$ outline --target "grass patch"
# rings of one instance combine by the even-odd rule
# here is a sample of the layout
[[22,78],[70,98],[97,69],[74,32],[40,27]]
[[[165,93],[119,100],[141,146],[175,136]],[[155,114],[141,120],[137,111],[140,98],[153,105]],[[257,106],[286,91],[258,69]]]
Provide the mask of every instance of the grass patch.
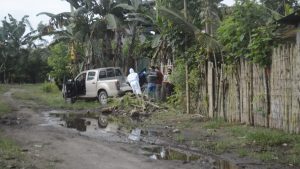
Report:
[[12,112],[12,107],[10,106],[2,100],[0,100],[0,117],[1,117],[6,114],[10,112]]
[[21,88],[26,90],[20,90],[17,92],[13,93],[13,97],[17,99],[28,101],[33,101],[41,105],[48,106],[53,108],[68,109],[73,110],[86,109],[99,108],[100,106],[97,100],[92,101],[78,100],[73,104],[65,102],[64,98],[63,98],[61,93],[58,89],[54,84],[44,83],[46,84],[30,84],[22,85]]
[[289,134],[282,131],[271,129],[264,128],[260,127],[256,127],[242,126],[239,125],[235,126],[231,126],[225,129],[234,139],[242,141],[240,143],[236,144],[236,148],[235,152],[241,157],[249,156],[260,160],[268,162],[275,161],[280,163],[287,164],[291,164],[295,166],[300,166],[300,136],[295,134]]
[[225,127],[231,125],[223,120],[225,119],[217,118],[219,119],[214,119],[205,123],[204,126],[204,128],[211,129],[219,129],[223,127]]
[[278,157],[272,152],[267,151],[263,152],[252,152],[250,155],[251,157],[261,160],[265,162],[276,160],[278,160]]
[[239,157],[244,157],[248,156],[249,153],[248,150],[244,149],[245,148],[240,148],[239,150],[238,148],[238,153]]
[[200,148],[204,150],[208,150],[216,154],[221,154],[225,152],[231,148],[231,145],[229,141],[227,140],[221,140],[223,141],[211,142],[203,142],[199,145],[199,149]]
[[264,130],[257,130],[253,132],[251,132],[247,134],[247,138],[249,141],[253,141],[254,143],[259,145],[262,146],[269,146],[271,147],[276,146],[280,146],[284,143],[288,143],[292,142],[294,138],[289,134],[284,133],[280,131],[268,130],[262,129]]
[[236,145],[237,144],[234,140],[228,139],[223,139],[225,140],[217,141],[212,143],[211,146],[210,146],[214,153],[215,152],[217,154],[221,154],[233,148],[235,144]]
[[249,128],[248,126],[244,126],[236,125],[237,126],[233,126],[229,127],[227,131],[228,131],[230,132],[232,136],[237,137],[246,137],[247,133],[249,132]]
[[53,83],[43,83],[41,88],[43,92],[48,93],[54,93],[59,91],[57,86]]
[[7,92],[9,88],[8,85],[4,84],[0,84],[0,93],[1,95],[6,92]]
[[[12,111],[12,107],[6,103],[3,99],[0,99],[0,117],[1,117],[6,114]],[[9,88],[8,87],[7,85],[0,84],[0,95],[2,95],[6,92],[7,92]]]
[[22,160],[23,162],[25,158],[25,157],[21,152],[20,147],[15,144],[12,140],[5,138],[3,138],[0,134],[0,168],[13,168],[7,166],[12,166],[15,168],[23,168]]
[[292,164],[296,166],[300,166],[300,144],[298,139],[297,143],[295,143],[291,149],[287,152],[286,158],[283,162],[285,163]]
[[175,136],[175,140],[180,143],[182,143],[180,144],[184,143],[185,139],[184,135],[180,133],[177,133]]
[[284,163],[291,164],[295,166],[300,166],[300,162],[299,158],[300,160],[300,155],[298,154],[299,155],[295,154],[291,154],[286,156],[286,161],[284,161]]
[[0,156],[4,158],[4,159],[8,159],[15,158],[21,156],[21,152],[20,149],[12,140],[4,138],[0,138]]

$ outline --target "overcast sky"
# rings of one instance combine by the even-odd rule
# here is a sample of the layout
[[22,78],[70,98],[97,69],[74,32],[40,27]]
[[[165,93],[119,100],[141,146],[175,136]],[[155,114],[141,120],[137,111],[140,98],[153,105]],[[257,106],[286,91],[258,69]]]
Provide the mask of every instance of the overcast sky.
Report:
[[[44,15],[37,16],[35,15],[41,12],[48,12],[56,14],[59,13],[69,11],[70,9],[69,3],[63,0],[0,0],[1,3],[0,8],[0,20],[3,20],[5,16],[9,13],[15,18],[19,20],[25,15],[29,15],[29,18],[30,22],[35,29],[40,21],[46,23],[49,19],[50,18]],[[232,5],[234,2],[234,0],[225,0],[222,2],[228,5]]]

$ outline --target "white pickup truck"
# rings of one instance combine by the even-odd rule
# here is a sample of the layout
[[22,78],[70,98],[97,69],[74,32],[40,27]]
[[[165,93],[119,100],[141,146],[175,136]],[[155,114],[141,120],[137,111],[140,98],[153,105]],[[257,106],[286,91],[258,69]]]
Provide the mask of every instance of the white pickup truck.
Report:
[[121,95],[132,91],[131,87],[126,83],[126,79],[121,72],[120,68],[116,67],[107,67],[105,68],[101,68],[89,70],[84,71],[77,75],[74,79],[64,82],[62,90],[63,96],[66,99],[70,98],[72,102],[79,98],[97,98],[102,105],[107,104],[107,98]]

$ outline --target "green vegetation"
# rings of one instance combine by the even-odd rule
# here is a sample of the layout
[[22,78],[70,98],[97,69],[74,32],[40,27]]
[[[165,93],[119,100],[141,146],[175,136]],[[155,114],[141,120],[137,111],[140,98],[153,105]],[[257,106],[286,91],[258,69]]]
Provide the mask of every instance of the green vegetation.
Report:
[[248,150],[247,150],[244,148],[240,148],[237,153],[238,153],[239,157],[246,157],[248,154]]
[[9,166],[13,166],[16,168],[22,168],[21,160],[24,160],[24,157],[21,152],[20,147],[18,147],[12,140],[5,138],[3,138],[0,134],[0,168],[6,168]]
[[214,147],[214,152],[224,152],[227,150],[233,150],[242,157],[248,156],[259,159],[265,161],[279,161],[285,164],[299,165],[299,162],[297,162],[296,158],[300,159],[300,149],[299,145],[300,137],[299,135],[289,134],[277,130],[269,129],[258,127],[254,127],[235,125],[230,125],[217,132],[222,132],[226,133],[221,142],[217,141],[216,145]]
[[181,133],[177,133],[175,136],[175,140],[180,143],[182,143],[180,144],[184,143],[185,139],[184,135]]
[[[62,43],[59,43],[49,48],[51,53],[48,59],[48,64],[51,69],[51,70],[49,73],[50,76],[55,79],[56,83],[58,86],[62,86],[63,80],[65,77],[66,79],[71,77],[70,62],[70,57],[68,54],[68,48],[66,44]],[[74,74],[78,72],[74,72],[73,76],[76,76],[76,74]]]
[[8,86],[6,85],[0,84],[0,93],[1,95],[7,91],[8,90]]
[[6,114],[12,111],[12,108],[6,103],[1,100],[0,101],[0,117],[1,117]]
[[224,48],[228,54],[226,58],[227,63],[231,64],[239,61],[239,57],[244,57],[250,60],[263,66],[265,65],[269,65],[271,61],[270,56],[272,50],[273,44],[271,43],[274,39],[275,35],[273,35],[274,30],[275,26],[271,18],[273,14],[263,6],[254,1],[246,0],[246,1],[237,3],[231,14],[223,21],[218,29],[218,37],[222,44],[224,44]]
[[42,86],[42,91],[46,93],[54,93],[58,91],[58,90],[57,86],[53,83],[44,83]]
[[260,160],[270,162],[268,161],[277,160],[280,158],[274,154],[276,154],[275,152],[265,151],[267,152],[261,151],[263,152],[252,152],[250,153],[250,157],[252,157]]
[[272,147],[276,146],[280,146],[285,143],[289,144],[290,143],[295,139],[298,139],[296,137],[282,132],[270,130],[260,129],[258,130],[253,131],[255,132],[249,132],[246,137],[248,140],[253,142],[258,145],[263,146],[268,146]]
[[95,108],[100,107],[100,106],[97,100],[87,101],[83,100],[79,100],[74,104],[69,103],[65,102],[64,98],[63,98],[61,93],[55,85],[50,83],[45,83],[43,84],[31,84],[23,85],[25,90],[21,90],[13,93],[13,97],[17,99],[19,99],[27,101],[33,101],[39,104],[50,107],[54,108],[67,109],[75,110],[82,109],[91,109]]
[[[30,82],[32,83],[41,82],[45,80],[47,76],[47,68],[48,70],[47,62],[48,48],[36,48],[34,41],[36,38],[34,37],[35,33],[28,20],[28,15],[25,16],[19,21],[12,16],[13,15],[8,14],[1,22],[0,31],[0,52],[1,50],[0,59],[0,82],[13,83],[19,83]],[[27,29],[33,32],[26,32]]]
[[4,158],[5,159],[14,158],[20,156],[21,154],[20,148],[17,146],[16,145],[12,140],[4,138],[1,137],[0,140],[0,154],[1,154],[0,156]]
[[226,120],[222,119],[218,118],[220,119],[214,119],[208,122],[204,123],[204,128],[211,129],[219,129],[223,127],[225,127],[231,124],[228,123],[224,121]]
[[[12,111],[12,107],[6,102],[5,101],[4,99],[0,99],[0,117]],[[0,85],[0,97],[2,97],[1,95],[7,91],[9,89],[7,85]]]

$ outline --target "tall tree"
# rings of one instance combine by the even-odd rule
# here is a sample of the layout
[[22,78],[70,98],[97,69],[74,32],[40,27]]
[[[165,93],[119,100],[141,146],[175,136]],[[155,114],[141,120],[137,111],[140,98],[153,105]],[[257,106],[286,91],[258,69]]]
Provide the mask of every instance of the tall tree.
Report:
[[[100,1],[92,0],[67,0],[75,9],[75,11],[71,13],[63,13],[55,15],[47,13],[41,13],[47,15],[51,17],[49,24],[49,26],[52,26],[50,33],[59,35],[64,32],[62,39],[66,40],[65,35],[70,35],[68,40],[72,39],[70,42],[70,49],[76,49],[78,46],[73,44],[82,44],[84,51],[84,55],[85,69],[102,66],[110,66],[115,65],[116,58],[114,52],[112,48],[112,40],[114,40],[116,32],[119,30],[118,28],[120,24],[119,19],[124,19],[123,10],[127,11],[132,9],[121,6],[117,6],[117,4],[123,2],[122,0],[117,1],[107,0]],[[119,41],[118,42],[118,51],[120,51],[120,38],[118,36]],[[123,34],[118,32],[120,36]]]
[[2,21],[2,25],[0,28],[0,78],[2,82],[11,82],[24,81],[26,78],[23,72],[24,68],[29,52],[29,48],[34,45],[31,35],[35,32],[26,33],[26,25],[30,26],[28,19],[27,20],[28,16],[24,16],[21,21],[17,21],[12,15],[8,14],[8,17],[5,17]]

